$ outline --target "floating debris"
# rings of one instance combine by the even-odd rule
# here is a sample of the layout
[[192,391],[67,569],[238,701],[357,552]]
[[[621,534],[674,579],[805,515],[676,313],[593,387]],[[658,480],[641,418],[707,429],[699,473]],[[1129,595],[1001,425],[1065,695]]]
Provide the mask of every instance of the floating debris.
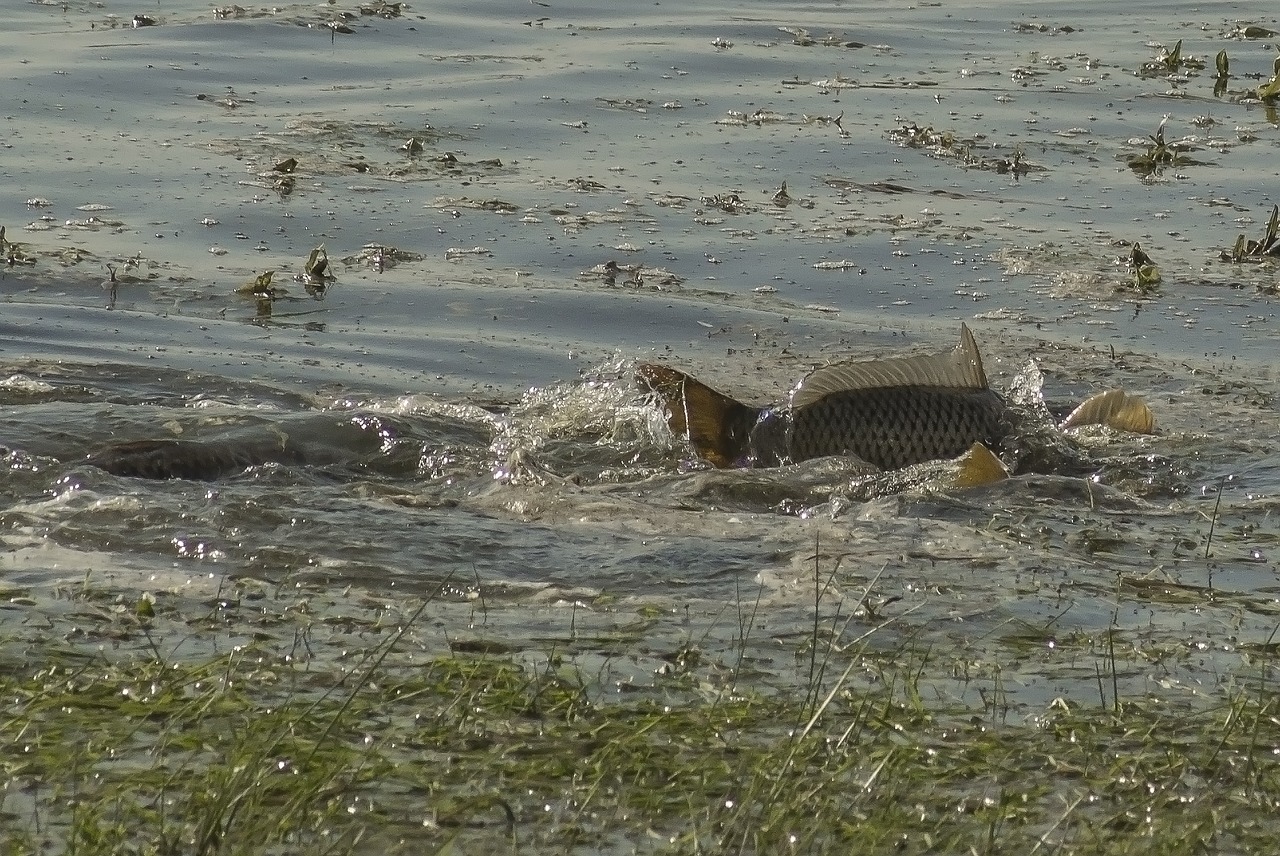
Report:
[[132,18],[132,28],[138,28],[156,26],[157,22],[156,19],[150,16],[142,14],[135,14]]
[[423,141],[417,137],[411,137],[403,144],[398,149],[410,155],[415,155],[422,152],[424,149]]
[[865,47],[865,43],[849,40],[843,35],[829,34],[820,38],[814,38],[806,28],[795,26],[782,26],[777,29],[791,36],[793,45],[804,47],[810,47],[814,46],[848,48],[854,49]]
[[605,185],[599,182],[588,178],[579,177],[568,180],[568,186],[578,192],[590,193],[602,191],[607,189]]
[[653,106],[653,102],[649,99],[641,98],[634,99],[630,98],[615,98],[597,97],[595,100],[600,106],[637,112],[644,113],[648,112],[649,108]]
[[749,213],[754,210],[743,200],[737,192],[731,192],[700,197],[699,202],[705,207],[718,209],[731,214]]
[[611,259],[579,273],[580,278],[589,280],[600,278],[606,286],[614,286],[618,284],[618,279],[623,278],[622,285],[637,289],[645,287],[658,291],[667,291],[684,284],[684,278],[664,268],[648,267],[641,263],[621,264]]
[[446,249],[445,254],[446,259],[451,260],[455,260],[468,255],[483,256],[492,256],[491,251],[484,247],[476,246],[471,248],[467,248],[451,247]]
[[392,246],[376,243],[370,243],[363,246],[361,250],[354,255],[341,259],[342,263],[349,266],[361,265],[371,267],[376,271],[380,273],[400,263],[421,261],[424,257],[422,254],[404,251]]
[[254,99],[244,98],[237,95],[232,87],[228,87],[226,95],[218,96],[214,96],[200,93],[195,96],[196,100],[206,101],[217,105],[229,110],[233,110],[238,108],[245,104],[251,104],[256,103]]
[[402,14],[403,2],[383,2],[383,0],[377,2],[361,4],[359,8],[360,15],[371,16],[376,16],[386,19],[399,18]]
[[516,213],[521,210],[519,205],[498,199],[477,200],[466,197],[438,197],[425,207],[440,208],[448,208],[459,207],[483,210],[506,214]]
[[294,173],[298,166],[298,162],[295,158],[291,157],[278,162],[272,167],[272,170],[279,173],[288,174]]

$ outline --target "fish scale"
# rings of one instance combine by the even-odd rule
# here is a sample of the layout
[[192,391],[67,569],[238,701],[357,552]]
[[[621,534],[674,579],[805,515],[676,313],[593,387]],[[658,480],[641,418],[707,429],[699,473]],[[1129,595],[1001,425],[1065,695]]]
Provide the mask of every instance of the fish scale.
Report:
[[751,432],[749,462],[761,467],[834,455],[853,455],[883,469],[894,469],[927,460],[956,457],[978,442],[995,449],[1010,429],[1005,405],[997,394],[989,389],[973,390],[917,387],[887,387],[834,393],[795,411],[769,410]]

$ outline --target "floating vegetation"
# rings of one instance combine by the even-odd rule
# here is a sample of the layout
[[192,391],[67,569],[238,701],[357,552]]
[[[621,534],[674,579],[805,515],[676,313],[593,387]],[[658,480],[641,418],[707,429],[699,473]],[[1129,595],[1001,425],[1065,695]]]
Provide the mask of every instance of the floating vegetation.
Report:
[[206,102],[220,106],[228,110],[234,110],[246,104],[251,104],[256,103],[254,99],[239,96],[232,87],[227,87],[226,93],[222,95],[216,96],[200,93],[194,96],[197,100]]
[[787,183],[784,181],[780,187],[772,194],[770,200],[775,206],[782,207],[786,207],[793,201],[788,192]]
[[380,273],[397,265],[404,262],[419,262],[425,257],[421,254],[402,250],[395,247],[374,243],[364,245],[358,253],[341,259],[342,263],[348,266],[368,266]]
[[807,114],[802,116],[802,121],[806,124],[815,124],[821,126],[832,124],[837,128],[840,137],[847,138],[850,136],[848,131],[844,128],[842,123],[844,112],[842,111],[837,116],[823,115],[811,116]]
[[1158,292],[1162,277],[1159,268],[1147,253],[1142,250],[1138,242],[1134,242],[1128,259],[1128,268],[1132,278],[1130,287],[1143,295],[1150,295]]
[[1069,25],[1053,26],[1042,24],[1038,24],[1027,22],[1017,22],[1013,24],[1013,31],[1019,33],[1034,33],[1054,35],[1063,34],[1071,34],[1078,31],[1078,29]]
[[1273,61],[1273,74],[1270,80],[1258,86],[1254,91],[1255,96],[1269,105],[1273,104],[1280,96],[1280,55]]
[[1266,39],[1273,38],[1278,35],[1277,31],[1255,24],[1247,24],[1243,25],[1237,24],[1234,30],[1227,34],[1227,38],[1244,39]]
[[404,2],[386,2],[386,0],[376,0],[376,2],[360,4],[358,11],[361,15],[370,16],[375,16],[386,19],[398,18],[402,15]]
[[841,271],[862,269],[858,262],[846,259],[832,261],[830,260],[817,262],[812,265],[813,268],[824,271],[829,270]]
[[598,106],[640,113],[646,113],[655,103],[651,100],[646,98],[614,98],[598,96],[594,99]]
[[1233,247],[1221,251],[1220,256],[1221,260],[1237,264],[1252,260],[1261,260],[1267,257],[1280,257],[1280,206],[1274,206],[1267,224],[1265,232],[1261,240],[1248,239],[1244,234],[1239,235]]
[[1218,52],[1215,58],[1215,81],[1213,93],[1215,97],[1220,97],[1225,94],[1228,81],[1230,77],[1230,64],[1227,52],[1224,48]]
[[758,109],[748,114],[741,111],[733,110],[728,111],[724,116],[716,120],[714,124],[740,127],[750,125],[761,126],[765,124],[775,124],[790,121],[788,117],[775,111],[763,109]]
[[699,202],[704,208],[717,209],[726,213],[735,214],[751,213],[756,210],[742,199],[738,192],[728,192],[700,197]]
[[445,250],[445,258],[448,260],[457,260],[467,256],[491,256],[492,252],[489,248],[479,246],[469,248],[457,247],[450,247]]
[[844,35],[828,34],[819,38],[812,35],[807,29],[797,26],[780,26],[778,30],[792,36],[792,44],[804,47],[811,47],[815,46],[857,49],[865,47],[866,43],[858,41],[850,40]]
[[458,208],[467,208],[505,214],[512,214],[521,210],[519,205],[500,199],[475,199],[468,197],[437,197],[425,207],[445,209]]
[[658,267],[646,267],[643,263],[621,264],[612,259],[580,272],[578,278],[589,280],[600,279],[604,285],[611,287],[618,285],[621,278],[621,286],[637,289],[646,288],[661,292],[677,288],[685,282],[684,278],[667,269]]
[[1153,77],[1170,75],[1185,71],[1196,71],[1203,70],[1206,66],[1205,61],[1193,56],[1184,56],[1182,52],[1183,42],[1180,38],[1175,44],[1172,49],[1166,50],[1162,48],[1156,59],[1142,64],[1137,71],[1140,77]]
[[243,283],[236,289],[237,293],[257,298],[273,299],[279,291],[273,284],[274,270],[269,270],[261,274],[256,275],[251,279]]
[[920,126],[913,122],[906,122],[888,131],[888,138],[901,146],[926,150],[933,156],[953,160],[966,169],[977,169],[994,171],[998,174],[1008,174],[1018,178],[1030,172],[1044,172],[1047,168],[1027,161],[1020,146],[1014,146],[1008,155],[994,157],[977,153],[977,148],[984,144],[989,151],[990,146],[985,144],[985,136],[981,135],[964,139],[957,138],[953,132],[936,130],[930,126]]
[[1164,170],[1170,167],[1181,167],[1203,163],[1190,157],[1187,152],[1196,150],[1197,146],[1193,140],[1189,139],[1167,142],[1165,138],[1166,117],[1160,124],[1155,134],[1148,137],[1149,143],[1141,154],[1132,157],[1126,156],[1128,167],[1143,180],[1150,180],[1161,176]]
[[323,297],[329,284],[336,279],[329,271],[329,259],[323,243],[311,251],[304,265],[304,273],[302,279],[309,295],[318,299]]

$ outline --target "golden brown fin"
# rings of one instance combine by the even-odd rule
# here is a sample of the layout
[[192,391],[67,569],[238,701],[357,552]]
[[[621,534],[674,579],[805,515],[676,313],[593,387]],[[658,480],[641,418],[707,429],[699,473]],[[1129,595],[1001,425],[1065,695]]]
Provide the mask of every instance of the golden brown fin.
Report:
[[961,324],[960,343],[949,352],[870,360],[849,360],[817,369],[800,382],[792,394],[790,405],[797,409],[834,393],[876,388],[915,386],[966,389],[988,389],[988,383],[977,344],[967,325]]
[[1117,430],[1147,434],[1155,434],[1155,420],[1154,415],[1143,399],[1136,396],[1129,396],[1119,389],[1113,389],[1090,397],[1077,407],[1063,422],[1061,427],[1065,429],[1085,425],[1103,425]]
[[642,364],[636,370],[637,380],[662,397],[668,410],[668,423],[674,434],[688,437],[697,454],[718,468],[731,467],[743,458],[748,450],[751,429],[758,417],[758,411],[716,391],[683,373],[665,366],[656,364]]
[[983,443],[974,443],[970,450],[958,459],[959,469],[952,482],[955,488],[971,488],[1007,479],[1010,475],[1004,464]]

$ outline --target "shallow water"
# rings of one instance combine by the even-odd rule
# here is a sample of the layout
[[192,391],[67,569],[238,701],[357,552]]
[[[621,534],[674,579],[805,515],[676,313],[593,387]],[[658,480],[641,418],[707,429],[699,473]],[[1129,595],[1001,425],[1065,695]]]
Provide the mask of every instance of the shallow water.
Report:
[[[1232,36],[1252,7],[1126,6],[1122,18],[1095,5],[1055,7],[1052,19],[1028,18],[1022,7],[908,8],[755,4],[713,8],[433,4],[390,18],[356,12],[347,35],[328,30],[329,11],[298,5],[218,19],[207,5],[173,3],[152,10],[158,26],[124,27],[136,8],[23,4],[0,33],[1,219],[18,257],[0,276],[0,440],[10,449],[1,510],[5,591],[38,604],[87,574],[120,589],[206,596],[229,577],[374,593],[449,591],[441,622],[472,630],[478,591],[487,599],[486,632],[518,646],[644,619],[647,644],[666,650],[691,637],[712,652],[739,645],[744,604],[761,603],[752,645],[767,680],[788,684],[776,645],[813,627],[813,573],[835,576],[822,609],[851,617],[850,636],[889,616],[880,645],[945,649],[987,675],[1002,662],[1006,691],[1023,705],[1094,693],[1100,631],[1124,631],[1130,692],[1172,681],[1193,695],[1242,664],[1241,648],[1264,643],[1276,624],[1277,381],[1273,369],[1275,260],[1223,263],[1220,251],[1266,230],[1280,134],[1274,112],[1239,95],[1271,73],[1273,42]],[[1162,431],[1154,438],[1084,434],[1090,475],[1032,475],[973,492],[898,491],[826,465],[727,474],[698,470],[629,380],[634,360],[661,358],[752,401],[777,401],[805,370],[828,359],[950,347],[961,319],[974,327],[994,385],[1004,391],[1030,357],[1047,374],[1050,403],[1065,404],[1112,385],[1149,397]],[[86,451],[106,441],[175,436],[269,441],[283,433],[307,446],[309,465],[259,468],[215,483],[122,480],[81,464]],[[1195,161],[1142,178],[1126,165],[1162,123],[1168,140],[1189,140]],[[1178,38],[1211,69],[1176,79],[1134,73]],[[322,243],[337,277],[314,295],[294,277]],[[1158,290],[1142,293],[1125,263],[1137,240],[1164,276]],[[265,305],[235,290],[270,269],[284,289]],[[948,149],[901,144],[912,122],[959,140]],[[1229,94],[1213,97],[1213,53],[1231,54]],[[937,689],[970,699],[967,675]],[[643,680],[651,659],[638,654],[631,680]]]

